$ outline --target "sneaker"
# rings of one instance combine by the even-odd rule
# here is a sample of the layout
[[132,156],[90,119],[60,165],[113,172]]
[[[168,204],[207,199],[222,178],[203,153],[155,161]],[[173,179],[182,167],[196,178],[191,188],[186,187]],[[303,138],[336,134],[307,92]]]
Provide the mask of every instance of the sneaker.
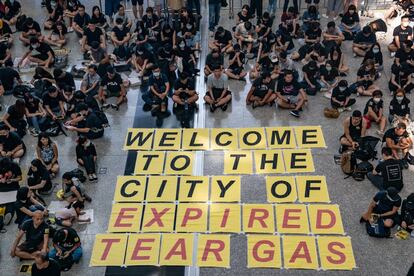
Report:
[[37,137],[39,134],[39,133],[36,129],[32,128],[31,129],[30,127],[29,132],[33,137]]
[[13,215],[12,217],[12,213],[6,213],[4,216],[4,225],[9,225],[11,222]]
[[111,104],[111,108],[116,110],[117,112],[119,110],[119,106],[115,104]]
[[344,112],[344,108],[341,108],[341,107],[337,109],[339,113],[340,113]]
[[110,106],[110,104],[104,103],[106,104],[102,104],[102,109],[108,109]]
[[67,33],[71,33],[75,31],[74,30],[72,27],[70,27],[67,29]]
[[347,111],[352,111],[352,108],[350,107],[345,107],[344,110]]
[[409,166],[408,162],[405,158],[401,160],[402,164],[405,169],[408,169],[409,167]]
[[18,164],[20,163],[20,158],[14,158],[13,161],[14,162]]
[[300,114],[298,110],[291,110],[290,113],[292,116],[299,118],[300,116]]
[[228,104],[225,104],[221,106],[222,111],[226,111],[228,107]]
[[88,202],[92,202],[92,200],[90,196],[86,195],[84,195],[86,201]]
[[390,52],[390,57],[393,58],[395,57],[396,53],[394,52]]
[[151,111],[152,107],[150,104],[145,103],[143,107],[143,111],[146,112],[147,112]]
[[216,110],[216,106],[214,104],[210,104],[210,110],[212,113]]
[[356,58],[357,56],[357,54],[355,53],[353,53],[353,57]]
[[377,130],[376,132],[381,138],[384,134],[384,132],[380,130]]
[[323,17],[328,19],[330,17],[326,14],[322,14],[322,18]]

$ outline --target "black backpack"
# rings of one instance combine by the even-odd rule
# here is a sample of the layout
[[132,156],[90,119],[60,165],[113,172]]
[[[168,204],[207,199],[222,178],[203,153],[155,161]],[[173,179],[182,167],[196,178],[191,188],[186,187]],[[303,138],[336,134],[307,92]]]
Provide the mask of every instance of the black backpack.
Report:
[[16,31],[20,32],[23,31],[27,18],[27,16],[23,14],[19,16],[18,15],[16,22]]
[[67,256],[69,257],[63,258],[57,258],[56,260],[60,267],[61,271],[69,271],[73,265],[74,263],[72,255]]
[[13,96],[17,98],[23,99],[25,93],[30,93],[31,95],[34,91],[35,90],[31,87],[27,85],[18,85],[13,88]]
[[86,178],[83,171],[77,168],[69,172],[72,178],[77,178],[80,182],[84,183],[86,180]]
[[404,209],[404,213],[401,214],[402,220],[409,224],[413,224],[414,222],[414,203],[413,196],[410,195],[406,200],[404,200],[403,204],[405,208]]

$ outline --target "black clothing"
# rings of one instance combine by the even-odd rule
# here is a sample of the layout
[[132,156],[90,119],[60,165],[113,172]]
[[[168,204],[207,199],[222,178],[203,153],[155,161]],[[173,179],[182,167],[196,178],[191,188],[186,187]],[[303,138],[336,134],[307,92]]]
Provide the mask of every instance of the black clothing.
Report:
[[92,31],[88,28],[86,28],[84,32],[84,36],[86,36],[86,44],[90,46],[91,46],[93,41],[97,41],[97,42],[101,43],[101,37],[103,34],[102,30],[100,28],[96,28],[94,29],[96,30]]
[[386,139],[390,138],[394,143],[394,144],[398,144],[400,140],[400,139],[409,137],[408,133],[406,132],[402,135],[401,136],[397,135],[395,131],[396,129],[395,127],[387,130],[384,134],[382,142],[386,142]]
[[368,112],[368,108],[371,107],[374,112],[378,115],[379,112],[382,107],[383,109],[383,102],[382,98],[377,104],[371,97],[366,104],[364,111],[364,115],[366,115]]
[[272,80],[268,83],[264,83],[262,76],[253,82],[252,87],[254,87],[253,95],[262,99],[266,96],[269,91],[272,93],[274,92],[275,86],[275,80]]
[[31,187],[40,184],[40,182],[45,181],[46,181],[46,183],[43,188],[39,189],[40,192],[48,192],[52,188],[52,184],[49,172],[46,168],[42,167],[43,168],[39,168],[36,172],[34,171],[30,168],[28,172],[28,177],[29,175],[28,182],[28,186]]
[[22,224],[21,230],[25,231],[26,237],[26,243],[34,247],[36,247],[43,242],[44,236],[45,234],[49,234],[49,226],[44,222],[43,222],[36,228],[34,227],[33,220],[30,219]]
[[390,103],[390,115],[395,115],[403,117],[410,113],[410,106],[409,108],[410,100],[407,98],[405,96],[401,103],[398,103],[397,99],[393,98]]
[[4,145],[3,146],[3,150],[7,152],[14,150],[17,146],[22,145],[24,149],[24,145],[23,142],[17,134],[13,132],[10,132],[7,138],[6,136],[2,137],[0,135],[0,144]]
[[18,72],[12,68],[0,68],[0,84],[3,85],[5,91],[8,91],[13,89],[14,85],[14,80],[20,80],[20,76]]
[[378,173],[383,177],[383,188],[386,189],[391,186],[395,187],[396,189],[400,191],[401,190],[403,186],[403,182],[402,165],[400,161],[398,160],[393,159],[389,159],[379,163],[374,170]]
[[279,80],[277,85],[277,89],[276,91],[281,93],[282,96],[298,96],[299,92],[300,89],[302,88],[300,84],[295,80],[289,83],[285,82],[285,81],[286,80],[282,79],[280,80]]
[[32,264],[32,268],[31,275],[34,276],[60,276],[61,274],[60,266],[58,264],[55,260],[51,259],[49,259],[49,263],[48,267],[40,270],[41,269],[38,269],[35,263]]
[[53,239],[53,243],[57,245],[60,248],[64,249],[64,251],[68,251],[72,249],[76,244],[80,243],[80,239],[77,233],[74,229],[70,228],[61,228],[63,229],[59,229],[56,233],[61,231],[63,232],[63,231],[67,232],[67,235],[65,240],[63,241],[58,241],[55,237],[57,236],[55,233],[55,235]]

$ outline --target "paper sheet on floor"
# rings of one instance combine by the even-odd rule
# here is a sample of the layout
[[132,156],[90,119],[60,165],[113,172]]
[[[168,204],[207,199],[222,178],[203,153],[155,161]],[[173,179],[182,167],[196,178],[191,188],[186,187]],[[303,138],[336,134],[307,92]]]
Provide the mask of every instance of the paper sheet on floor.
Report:
[[94,210],[92,209],[88,209],[83,211],[86,213],[82,215],[78,218],[82,220],[86,220],[86,219],[90,218],[90,222],[79,222],[77,223],[82,224],[93,223],[94,221]]
[[64,208],[70,204],[66,201],[51,201],[47,208],[48,209],[50,214],[55,214],[56,211]]

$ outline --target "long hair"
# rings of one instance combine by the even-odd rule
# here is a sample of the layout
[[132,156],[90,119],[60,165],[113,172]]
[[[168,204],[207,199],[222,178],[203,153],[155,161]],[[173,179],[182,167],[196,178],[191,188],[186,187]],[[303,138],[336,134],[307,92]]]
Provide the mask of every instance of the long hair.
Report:
[[42,138],[46,138],[48,141],[48,145],[51,146],[53,142],[52,141],[48,134],[47,134],[43,132],[41,133],[40,133],[38,137],[38,141],[37,145],[40,149],[41,148],[43,147],[43,143],[41,141]]
[[22,99],[17,99],[14,106],[15,106],[15,109],[19,117],[19,118],[23,118],[25,114],[25,101]]

